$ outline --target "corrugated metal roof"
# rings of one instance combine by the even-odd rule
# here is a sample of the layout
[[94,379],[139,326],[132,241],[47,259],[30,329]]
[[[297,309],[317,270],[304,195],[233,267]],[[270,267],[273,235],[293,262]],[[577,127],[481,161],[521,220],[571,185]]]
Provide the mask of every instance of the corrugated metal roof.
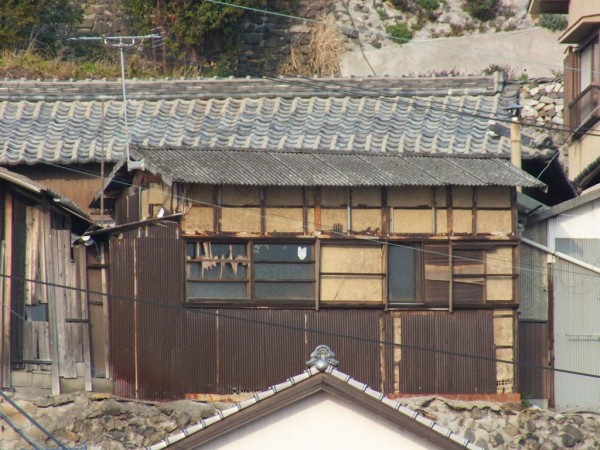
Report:
[[445,186],[449,185],[468,186],[520,186],[527,187],[544,186],[540,182],[502,158],[476,157],[410,155],[393,153],[343,152],[274,151],[270,150],[258,151],[227,149],[196,150],[188,148],[178,149],[153,149],[146,148],[133,150],[134,154],[145,159],[151,171],[175,182],[228,185],[279,186]]
[[[129,135],[132,144],[152,147],[239,148],[281,150],[285,149],[363,151],[375,152],[509,155],[510,138],[492,130],[490,121],[506,115],[505,107],[514,100],[515,86],[503,86],[497,77],[411,78],[396,78],[293,80],[251,80],[131,81],[127,82]],[[16,164],[46,162],[65,164],[120,160],[124,155],[126,140],[123,120],[124,106],[120,98],[120,84],[115,82],[6,82],[0,88],[0,164]],[[530,157],[537,151],[524,145],[524,157]]]

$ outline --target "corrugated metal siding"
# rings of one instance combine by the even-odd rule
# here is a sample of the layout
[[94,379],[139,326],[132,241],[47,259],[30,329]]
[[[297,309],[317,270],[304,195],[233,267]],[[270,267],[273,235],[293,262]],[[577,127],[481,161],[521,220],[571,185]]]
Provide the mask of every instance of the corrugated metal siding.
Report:
[[132,272],[134,257],[134,241],[127,239],[111,238],[109,259],[111,269],[109,283],[110,288],[109,311],[111,375],[113,379],[115,394],[127,397],[135,397],[135,370],[133,321],[134,323],[134,303],[130,299],[134,299],[134,279]]
[[[519,362],[526,364],[532,364],[540,366],[547,366],[549,345],[548,338],[548,322],[519,322]],[[522,365],[519,368],[519,391],[524,399],[528,398],[535,399],[543,399],[548,398],[547,383],[549,372],[545,370],[529,367]]]
[[[400,388],[402,393],[419,394],[450,393],[496,393],[496,362],[409,349],[403,346],[400,364]],[[403,314],[401,320],[402,345],[435,349],[494,358],[493,311],[457,311],[452,314],[444,312],[419,312]]]
[[[548,298],[547,253],[525,244],[521,244],[520,249],[520,274],[519,278],[520,282],[520,320],[530,320],[543,321],[548,320]],[[527,227],[522,235],[527,238],[542,245],[547,245],[547,222],[545,221]]]
[[[565,369],[600,375],[600,295],[599,275],[588,270],[557,258],[554,270],[554,310],[555,368]],[[578,409],[600,411],[600,384],[597,379],[555,372],[555,403],[558,410]],[[598,266],[600,251],[600,239],[556,239],[557,250]]]
[[[380,335],[384,311],[335,309],[326,310],[240,309],[191,309],[183,306],[184,260],[182,241],[178,237],[176,224],[137,228],[123,233],[121,238],[112,238],[111,245],[111,356],[116,394],[133,397],[136,391],[135,329],[138,333],[137,378],[137,397],[156,400],[180,398],[187,393],[229,393],[261,390],[305,369],[305,361],[317,345],[324,343],[331,346],[341,363],[340,368],[377,389],[382,387]],[[134,257],[138,282],[138,302],[136,315],[132,302],[121,300],[116,296],[134,297]],[[388,349],[391,372],[386,375],[387,385],[393,382],[393,368],[390,364],[392,351]],[[370,342],[345,339],[345,334],[374,340]],[[387,318],[388,335],[392,333],[391,318]],[[319,334],[318,330],[341,335]]]

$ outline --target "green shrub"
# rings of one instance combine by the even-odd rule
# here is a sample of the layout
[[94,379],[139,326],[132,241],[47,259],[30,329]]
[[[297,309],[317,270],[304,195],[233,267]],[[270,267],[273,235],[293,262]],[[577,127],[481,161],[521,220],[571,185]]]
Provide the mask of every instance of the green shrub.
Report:
[[419,5],[424,9],[429,12],[434,11],[440,6],[440,0],[418,0]]
[[465,9],[473,18],[483,21],[487,21],[495,18],[498,8],[499,0],[466,0]]
[[393,38],[394,38],[401,42],[407,42],[411,40],[413,36],[413,34],[409,27],[403,22],[398,22],[394,25],[390,25],[386,26],[386,33]]
[[542,14],[539,21],[539,25],[552,31],[561,31],[566,29],[568,24],[567,17],[566,15],[554,14]]

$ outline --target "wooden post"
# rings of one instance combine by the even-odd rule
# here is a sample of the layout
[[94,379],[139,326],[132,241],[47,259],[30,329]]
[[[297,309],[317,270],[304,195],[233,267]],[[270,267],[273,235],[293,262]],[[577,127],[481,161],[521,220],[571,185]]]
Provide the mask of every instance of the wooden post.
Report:
[[10,341],[11,303],[11,291],[12,286],[11,282],[12,268],[12,233],[13,207],[12,194],[8,192],[5,199],[5,231],[3,253],[3,271],[4,277],[2,281],[2,332],[0,337],[2,341],[0,361],[1,361],[2,377],[2,387],[11,387],[11,352]]

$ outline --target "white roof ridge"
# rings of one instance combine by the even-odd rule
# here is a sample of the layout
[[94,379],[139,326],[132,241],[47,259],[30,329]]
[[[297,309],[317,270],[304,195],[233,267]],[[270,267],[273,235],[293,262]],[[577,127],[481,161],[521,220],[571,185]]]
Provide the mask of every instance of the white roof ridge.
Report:
[[[231,407],[223,410],[212,416],[186,428],[179,432],[166,437],[154,445],[146,447],[146,450],[159,450],[167,447],[230,416],[249,407],[290,388],[320,373],[322,373],[314,366],[301,373],[252,396],[248,399],[237,403]],[[467,439],[438,424],[434,421],[390,398],[376,390],[329,365],[325,372],[341,381],[405,415],[412,420],[421,423],[437,433],[462,445],[466,448],[472,450],[484,450]]]

